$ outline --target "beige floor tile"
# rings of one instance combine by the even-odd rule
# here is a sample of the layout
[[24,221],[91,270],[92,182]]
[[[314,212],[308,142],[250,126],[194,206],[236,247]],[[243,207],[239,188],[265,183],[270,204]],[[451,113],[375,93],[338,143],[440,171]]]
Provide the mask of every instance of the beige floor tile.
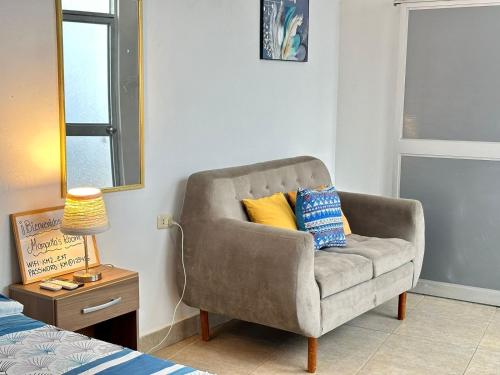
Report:
[[222,331],[212,337],[209,342],[197,341],[176,353],[171,359],[176,362],[203,370],[212,372],[220,375],[229,374],[247,374],[255,369],[265,361],[277,350],[279,345],[267,342],[263,340],[256,340],[235,335],[229,331]]
[[249,375],[250,373],[244,368],[240,366],[235,366],[234,363],[218,362],[214,360],[210,357],[205,358],[199,357],[195,357],[185,360],[182,356],[177,359],[174,362],[182,364],[197,370],[204,371],[211,374],[218,375]]
[[497,309],[495,307],[460,301],[429,296],[425,296],[424,300],[416,306],[416,310],[424,313],[444,315],[454,319],[463,319],[468,321],[473,320],[490,321],[495,314]]
[[399,335],[418,337],[429,338],[446,343],[460,343],[466,345],[477,346],[481,340],[488,324],[487,322],[470,321],[472,322],[458,321],[437,316],[428,315],[417,312],[412,312],[407,315],[407,319],[396,329],[395,333]]
[[198,334],[194,336],[190,337],[176,343],[167,347],[161,349],[153,353],[154,356],[165,359],[170,359],[170,358],[181,350],[199,340]]
[[495,314],[492,319],[492,321],[499,323],[500,323],[500,308],[496,308]]
[[477,346],[481,340],[491,319],[495,313],[495,308],[493,307],[426,296],[423,301],[419,303],[415,309],[409,311],[406,319],[394,332],[399,335],[429,338],[448,343],[460,343],[466,345]]
[[[424,295],[416,294],[408,292],[407,295],[407,310],[413,310],[423,301],[425,297]],[[396,297],[379,306],[376,309],[389,312],[397,313],[398,303],[398,297]]]
[[[355,327],[344,325],[325,335],[319,339],[318,348],[318,374],[355,374],[376,351],[389,335],[386,333]],[[303,337],[296,335],[295,339],[288,342],[281,346],[279,350],[267,361],[256,370],[253,374],[284,374],[303,373],[307,365],[307,340]]]
[[221,332],[237,336],[249,340],[263,341],[270,344],[283,344],[297,337],[297,335],[289,332],[262,325],[242,321],[234,320],[221,327]]
[[493,350],[500,351],[500,310],[497,310],[496,314],[490,322],[482,339],[479,345],[480,348]]
[[318,358],[337,359],[341,356],[346,357],[356,357],[368,359],[383,342],[389,337],[388,333],[381,332],[362,328],[344,325],[326,334],[319,339],[319,345]]
[[[305,374],[307,366],[307,357],[306,352],[287,352],[280,356],[266,362],[251,373],[253,375],[289,374]],[[317,363],[317,369],[316,374],[320,375],[323,374],[331,374],[328,369],[333,363],[332,361],[323,359]]]
[[372,310],[352,320],[347,323],[348,325],[358,327],[370,329],[388,333],[392,333],[401,325],[401,321],[397,320],[397,317],[392,313],[388,313],[384,311],[376,310]]
[[500,374],[500,350],[492,350],[481,348],[479,348],[474,355],[465,374],[468,375],[491,375]]
[[446,344],[428,339],[395,335],[391,335],[372,358],[368,362],[359,373],[363,375],[404,375],[408,374],[415,375],[442,374],[463,374],[468,364],[474,353],[475,348],[471,346],[466,346],[450,344]]
[[[396,297],[387,302],[364,314],[348,322],[348,325],[376,330],[384,332],[392,333],[401,325],[401,321],[397,320],[398,302],[398,298]],[[424,298],[423,295],[408,293],[407,302],[407,311],[413,310]]]

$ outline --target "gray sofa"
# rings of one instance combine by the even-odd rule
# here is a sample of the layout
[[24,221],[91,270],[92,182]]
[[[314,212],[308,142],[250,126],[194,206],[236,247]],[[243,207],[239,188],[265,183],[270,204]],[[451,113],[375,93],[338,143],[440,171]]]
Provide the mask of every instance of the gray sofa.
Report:
[[[308,337],[308,372],[315,372],[317,338],[348,321],[394,297],[400,295],[398,318],[404,320],[406,291],[415,286],[420,274],[424,252],[424,220],[422,206],[418,201],[339,192],[343,210],[354,233],[347,238],[347,247],[315,251],[310,233],[275,228],[249,222],[241,203],[242,199],[268,196],[276,192],[287,192],[298,188],[332,184],[329,172],[320,160],[310,157],[299,157],[245,166],[194,173],[188,180],[181,221],[185,234],[185,264],[187,272],[187,288],[184,301],[189,305],[200,309],[202,339],[209,340],[207,311],[296,333]],[[182,286],[182,269],[178,267],[179,286]]]

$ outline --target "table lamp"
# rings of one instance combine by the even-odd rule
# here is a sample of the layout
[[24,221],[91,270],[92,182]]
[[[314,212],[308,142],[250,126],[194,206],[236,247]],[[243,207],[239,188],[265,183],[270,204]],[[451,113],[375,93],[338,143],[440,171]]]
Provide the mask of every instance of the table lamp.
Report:
[[85,257],[85,270],[79,271],[74,273],[74,280],[80,282],[92,282],[100,280],[102,277],[101,273],[89,269],[88,264],[89,259],[88,255],[87,236],[97,234],[105,231],[109,228],[109,224],[106,209],[101,190],[95,188],[84,187],[71,189],[67,193],[62,221],[60,229],[62,233],[70,235],[82,236],[84,241]]

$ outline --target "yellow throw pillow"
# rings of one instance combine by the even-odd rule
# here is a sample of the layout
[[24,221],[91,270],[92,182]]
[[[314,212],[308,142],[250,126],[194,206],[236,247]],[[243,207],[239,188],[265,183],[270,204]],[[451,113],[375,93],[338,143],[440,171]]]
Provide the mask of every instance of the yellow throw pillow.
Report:
[[296,204],[297,196],[297,190],[295,190],[287,193],[287,196],[290,203],[291,208],[294,209]]
[[342,220],[344,232],[345,236],[353,234],[352,233],[352,232],[348,221],[346,217],[342,211]]
[[[349,224],[348,221],[343,212],[342,213],[342,217],[343,227],[344,233],[346,236],[352,234],[352,232]],[[288,199],[293,210],[294,208],[295,210],[295,206],[297,198],[297,191],[295,190],[296,191],[291,191],[287,193]],[[325,187],[323,184],[316,189],[324,189]]]
[[297,228],[295,216],[283,193],[276,193],[271,196],[258,199],[246,199],[242,200],[243,205],[244,205],[249,217],[252,222],[286,229],[297,230]]

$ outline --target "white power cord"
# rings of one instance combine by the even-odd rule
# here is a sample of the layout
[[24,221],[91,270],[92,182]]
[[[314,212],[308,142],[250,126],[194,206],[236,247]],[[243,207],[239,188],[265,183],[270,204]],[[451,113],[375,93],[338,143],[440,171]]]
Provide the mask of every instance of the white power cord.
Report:
[[183,271],[184,279],[184,283],[181,295],[179,300],[174,309],[172,319],[167,333],[165,337],[155,346],[148,351],[147,354],[151,354],[153,352],[163,344],[168,338],[170,334],[174,324],[176,312],[182,301],[184,297],[185,292],[187,283],[187,278],[185,266],[184,261],[184,233],[181,225],[176,222],[172,220],[171,222],[171,226],[176,226],[180,229],[181,235],[181,262]]

